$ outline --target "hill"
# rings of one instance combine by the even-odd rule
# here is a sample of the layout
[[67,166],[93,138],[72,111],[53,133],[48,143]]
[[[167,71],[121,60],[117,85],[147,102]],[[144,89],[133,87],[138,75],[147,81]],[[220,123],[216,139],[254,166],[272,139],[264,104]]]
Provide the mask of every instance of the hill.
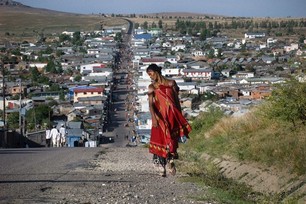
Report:
[[103,26],[118,25],[123,25],[127,23],[126,21],[120,18],[112,18],[104,17],[100,15],[87,15],[71,13],[62,12],[45,9],[35,8],[23,5],[19,3],[15,3],[14,1],[10,1],[0,0],[0,39],[3,40],[15,39],[30,40],[36,37],[37,35],[42,33],[46,35],[66,31],[76,31],[99,30],[101,27],[101,23]]

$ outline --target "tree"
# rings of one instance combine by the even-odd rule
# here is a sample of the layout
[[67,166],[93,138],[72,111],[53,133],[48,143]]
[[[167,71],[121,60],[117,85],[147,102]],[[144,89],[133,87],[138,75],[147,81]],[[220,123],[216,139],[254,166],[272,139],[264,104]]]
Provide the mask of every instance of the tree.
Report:
[[148,29],[148,23],[149,22],[145,21],[142,26],[144,29]]
[[74,81],[78,82],[81,81],[82,77],[81,75],[77,75],[74,77]]
[[66,34],[62,34],[59,36],[59,40],[60,42],[69,41],[71,40],[70,36]]
[[118,42],[122,42],[122,34],[120,33],[116,33],[115,37],[114,38],[115,41]]
[[269,109],[267,113],[270,118],[277,118],[282,120],[291,122],[295,127],[300,121],[304,125],[306,125],[306,97],[304,97],[306,94],[306,83],[300,82],[293,78],[285,83],[281,85],[277,85],[275,90],[272,92],[272,96],[269,99]]
[[84,43],[83,42],[81,38],[81,35],[79,31],[75,32],[74,31],[72,41],[73,45],[80,46]]
[[151,26],[152,28],[156,28],[157,27],[155,22],[153,21]]
[[53,60],[52,60],[48,62],[45,68],[45,71],[48,72],[52,73],[56,73],[56,67],[54,66],[56,66]]
[[10,113],[7,117],[7,124],[9,124],[9,129],[18,129],[19,127],[19,112],[12,112],[14,113]]
[[52,110],[50,106],[45,104],[41,104],[43,105],[38,105],[38,106],[33,108],[26,112],[26,116],[25,116],[27,123],[27,129],[33,130],[37,125],[43,125],[43,122],[47,120],[45,119],[49,119],[50,115],[52,112]]
[[31,75],[31,79],[33,82],[37,82],[40,75],[39,71],[38,71],[37,67],[31,67],[30,70]]
[[158,22],[158,26],[161,30],[163,28],[163,24],[162,20],[159,20]]

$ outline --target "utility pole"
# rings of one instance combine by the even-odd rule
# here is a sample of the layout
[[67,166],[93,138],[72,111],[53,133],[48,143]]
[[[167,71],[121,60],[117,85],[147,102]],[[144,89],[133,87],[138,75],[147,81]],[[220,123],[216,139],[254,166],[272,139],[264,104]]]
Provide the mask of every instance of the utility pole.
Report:
[[2,89],[3,105],[3,131],[4,135],[3,146],[6,147],[7,145],[7,138],[6,121],[6,109],[5,104],[6,106],[5,95],[5,70],[3,61],[1,60],[2,77],[3,78],[2,83]]
[[22,108],[22,84],[21,79],[18,79],[17,82],[19,82],[19,93],[20,91],[19,96],[19,132],[21,136],[23,135],[22,132],[22,112],[21,114]]

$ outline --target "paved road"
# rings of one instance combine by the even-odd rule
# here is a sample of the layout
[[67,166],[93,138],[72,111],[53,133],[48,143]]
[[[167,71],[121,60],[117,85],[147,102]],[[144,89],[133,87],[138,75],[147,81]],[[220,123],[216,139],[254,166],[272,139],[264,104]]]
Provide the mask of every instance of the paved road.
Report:
[[53,183],[77,181],[80,182],[92,182],[84,175],[80,175],[77,176],[69,174],[78,167],[85,167],[89,165],[88,161],[94,159],[99,154],[100,148],[28,148],[26,149],[0,149],[0,201],[6,203],[5,201],[13,198],[32,197],[42,191]]

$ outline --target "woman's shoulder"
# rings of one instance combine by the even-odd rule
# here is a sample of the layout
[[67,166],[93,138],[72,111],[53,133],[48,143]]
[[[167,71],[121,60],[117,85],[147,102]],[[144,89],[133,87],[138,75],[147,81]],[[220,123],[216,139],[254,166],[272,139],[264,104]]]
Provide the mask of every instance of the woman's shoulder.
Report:
[[173,86],[177,85],[176,84],[175,80],[171,79],[168,79],[167,81],[167,85],[172,87]]
[[148,94],[152,94],[154,92],[155,88],[154,84],[152,82],[148,87]]

